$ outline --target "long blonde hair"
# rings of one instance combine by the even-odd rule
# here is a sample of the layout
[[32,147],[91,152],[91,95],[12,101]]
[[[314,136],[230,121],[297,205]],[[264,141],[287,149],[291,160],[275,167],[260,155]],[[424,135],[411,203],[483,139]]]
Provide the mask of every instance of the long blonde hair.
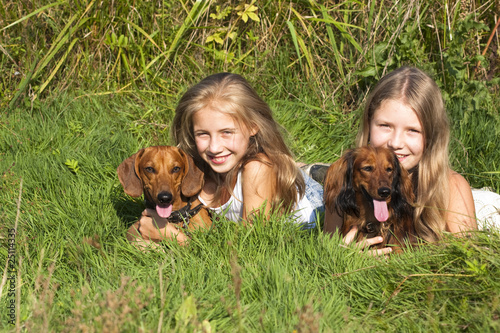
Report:
[[400,101],[409,106],[416,114],[421,123],[424,141],[424,148],[422,157],[417,167],[409,171],[412,175],[416,195],[415,228],[418,236],[428,241],[434,241],[440,238],[441,233],[446,227],[445,215],[448,204],[449,180],[450,169],[449,164],[448,146],[450,133],[449,124],[440,90],[434,80],[420,69],[409,67],[401,67],[382,78],[377,84],[367,100],[361,124],[356,141],[356,146],[363,146],[369,144],[370,138],[370,124],[376,111],[385,100],[393,100]]
[[[172,135],[178,146],[192,156],[200,163],[205,165],[205,169],[219,185],[215,196],[214,205],[220,205],[221,193],[221,184],[225,185],[227,191],[231,193],[231,186],[236,178],[239,170],[247,163],[253,160],[257,160],[270,165],[275,175],[274,194],[271,199],[271,207],[289,212],[293,209],[297,200],[297,193],[301,198],[305,192],[305,182],[280,131],[280,127],[274,119],[270,108],[242,76],[230,73],[218,73],[207,77],[189,89],[182,97],[176,109],[173,125]],[[212,105],[217,105],[217,110],[231,116],[237,122],[248,129],[258,128],[257,133],[251,137],[247,151],[241,162],[226,175],[224,181],[201,159],[196,148],[193,130],[193,117],[196,112]],[[267,159],[265,160],[260,157],[264,154]]]

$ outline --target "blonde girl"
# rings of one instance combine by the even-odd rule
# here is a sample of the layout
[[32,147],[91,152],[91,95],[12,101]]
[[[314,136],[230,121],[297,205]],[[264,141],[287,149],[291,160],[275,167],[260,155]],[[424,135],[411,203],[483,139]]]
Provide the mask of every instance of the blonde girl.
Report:
[[[234,221],[252,223],[256,216],[268,217],[271,212],[278,212],[291,216],[294,220],[307,226],[314,226],[317,212],[323,210],[322,197],[322,187],[298,168],[282,136],[279,125],[274,119],[270,108],[242,76],[230,73],[219,73],[207,77],[189,89],[182,97],[176,109],[172,130],[173,137],[177,145],[192,157],[205,170],[205,184],[199,196],[200,200],[208,207]],[[158,219],[154,212],[146,210],[140,224],[151,222],[151,216]],[[175,228],[167,228],[166,237],[170,233],[177,235]]]
[[[400,162],[410,173],[416,193],[415,228],[418,236],[427,241],[434,241],[439,239],[444,231],[460,233],[477,228],[474,212],[474,202],[470,186],[464,177],[449,168],[448,148],[450,132],[449,124],[440,90],[434,81],[424,72],[416,68],[402,67],[383,77],[374,88],[367,101],[356,142],[357,146],[371,145],[377,147],[383,146],[390,149],[397,155]],[[342,218],[326,209],[324,231],[332,232],[342,225]],[[378,239],[369,240],[369,244],[376,244]],[[348,236],[348,242],[353,238],[354,231]],[[390,252],[387,248],[384,252]]]

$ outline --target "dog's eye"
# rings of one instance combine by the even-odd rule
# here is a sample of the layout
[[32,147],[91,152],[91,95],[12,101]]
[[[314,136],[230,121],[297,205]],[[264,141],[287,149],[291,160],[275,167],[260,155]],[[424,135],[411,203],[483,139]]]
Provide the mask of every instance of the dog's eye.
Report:
[[154,173],[155,171],[156,170],[152,167],[145,167],[145,171],[149,173]]
[[364,171],[369,172],[373,171],[373,167],[371,166],[367,166],[360,168]]
[[386,173],[387,172],[389,173],[393,171],[393,168],[389,167],[386,169]]
[[180,167],[176,166],[172,169],[172,173],[177,173],[182,169]]

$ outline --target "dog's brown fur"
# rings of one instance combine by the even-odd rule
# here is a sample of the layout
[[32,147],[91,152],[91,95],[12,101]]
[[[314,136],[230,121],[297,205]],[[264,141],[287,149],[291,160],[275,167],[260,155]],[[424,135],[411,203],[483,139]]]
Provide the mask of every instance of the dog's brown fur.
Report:
[[[406,170],[400,166],[399,162],[393,152],[384,148],[362,147],[347,152],[328,169],[325,179],[324,197],[326,208],[333,212],[334,207],[339,215],[343,217],[343,225],[340,232],[344,237],[354,225],[358,227],[357,242],[365,237],[369,238],[381,235],[384,239],[383,243],[375,245],[376,248],[382,248],[394,243],[397,247],[405,247],[405,242],[416,243],[415,231],[413,225],[413,209],[414,195],[410,178]],[[373,199],[387,202],[389,217],[385,222],[380,222],[375,218],[374,209]]]
[[[136,198],[144,194],[147,207],[153,208],[157,205],[163,206],[172,204],[172,211],[178,211],[190,203],[192,208],[196,207],[201,204],[196,195],[200,192],[204,183],[204,174],[195,164],[192,158],[180,149],[170,146],[155,146],[142,149],[122,162],[117,169],[118,176],[126,194]],[[130,226],[127,236],[129,241],[143,241],[147,243],[153,242],[157,243],[165,238],[165,228],[168,222],[160,222],[154,226],[143,226],[142,230],[139,221]],[[178,230],[184,232],[198,228],[209,228],[212,223],[207,209],[203,206],[195,215],[189,218],[189,223],[180,222]]]

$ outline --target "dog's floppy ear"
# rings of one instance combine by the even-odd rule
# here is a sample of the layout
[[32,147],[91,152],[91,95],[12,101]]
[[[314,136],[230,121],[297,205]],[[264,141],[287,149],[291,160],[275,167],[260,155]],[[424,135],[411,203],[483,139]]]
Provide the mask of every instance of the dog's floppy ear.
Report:
[[411,178],[406,169],[401,166],[395,154],[393,158],[394,170],[394,177],[392,185],[391,206],[396,218],[398,222],[394,224],[394,234],[399,241],[403,243],[403,239],[407,238],[410,243],[417,243],[413,212],[413,205],[415,201],[415,195],[413,191],[413,186]]
[[408,203],[413,204],[415,200],[414,190],[413,189],[413,185],[411,177],[406,169],[402,168],[401,169],[400,187],[403,194],[403,195]]
[[347,167],[347,165],[344,157],[341,158],[332,164],[331,164],[326,173],[324,183],[324,201],[327,208],[331,209],[334,203],[336,198],[342,189],[343,177]]
[[[406,215],[412,218],[412,211],[411,206],[414,202],[414,194],[411,180],[408,174],[407,170],[402,167],[394,154],[393,154],[394,175],[392,185],[391,205],[392,205],[394,210],[397,215]],[[403,218],[403,216],[398,216],[398,218]]]
[[136,172],[136,158],[140,157],[144,151],[144,149],[141,149],[135,154],[131,156],[126,159],[118,166],[117,171],[118,177],[122,186],[123,186],[125,193],[133,197],[138,197],[142,195],[143,191],[143,186],[142,182],[138,176]]
[[346,207],[356,206],[354,189],[352,183],[353,164],[354,158],[354,152],[350,150],[334,163],[330,167],[327,172],[325,179],[324,196],[325,205],[331,212],[334,204],[338,214],[341,215],[349,210]]
[[181,191],[184,196],[188,197],[192,197],[200,192],[204,184],[204,173],[196,165],[192,157],[180,149],[179,151],[184,158],[186,165],[187,170],[181,184]]
[[339,215],[345,213],[349,215],[355,215],[359,217],[359,210],[356,199],[356,195],[354,185],[354,164],[358,150],[349,150],[345,155],[346,163],[346,167],[344,175],[344,181],[340,192],[336,199],[336,208]]

